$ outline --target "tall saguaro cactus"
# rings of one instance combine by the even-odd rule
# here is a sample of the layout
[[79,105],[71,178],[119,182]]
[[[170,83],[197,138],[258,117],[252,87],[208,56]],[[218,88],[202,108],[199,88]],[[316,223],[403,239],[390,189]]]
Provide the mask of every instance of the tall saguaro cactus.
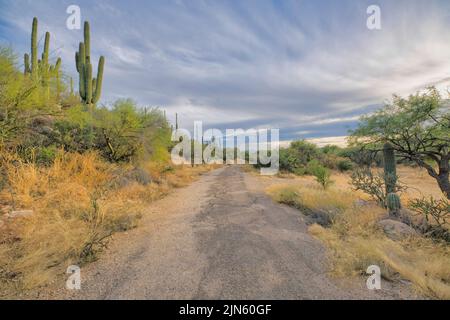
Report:
[[389,210],[389,214],[393,216],[397,216],[401,208],[401,204],[399,196],[396,193],[397,178],[395,152],[393,147],[390,143],[386,143],[383,148],[384,162],[384,176],[386,191],[386,205]]
[[386,194],[392,193],[396,191],[397,176],[396,171],[396,167],[395,152],[393,147],[390,143],[386,143],[383,148],[384,162],[384,177],[386,189]]
[[34,17],[33,20],[32,27],[31,48],[31,72],[34,78],[37,79],[38,75],[38,67],[37,46],[37,35],[38,21],[36,17]]
[[56,64],[52,65],[49,63],[50,33],[48,32],[45,33],[44,47],[43,52],[40,59],[38,59],[38,45],[37,41],[38,33],[38,22],[37,17],[33,18],[31,40],[31,62],[30,60],[30,56],[27,52],[24,56],[24,74],[26,75],[31,74],[32,78],[36,81],[40,80],[44,87],[48,87],[50,77],[52,76],[52,72],[57,70],[59,73],[59,67],[62,59],[58,58]]
[[86,105],[96,104],[99,100],[101,95],[103,75],[104,65],[105,60],[103,56],[100,57],[98,65],[97,77],[93,79],[90,52],[90,27],[88,22],[86,21],[84,25],[84,42],[80,42],[79,47],[79,51],[75,53],[76,67],[79,74],[79,93],[82,100]]

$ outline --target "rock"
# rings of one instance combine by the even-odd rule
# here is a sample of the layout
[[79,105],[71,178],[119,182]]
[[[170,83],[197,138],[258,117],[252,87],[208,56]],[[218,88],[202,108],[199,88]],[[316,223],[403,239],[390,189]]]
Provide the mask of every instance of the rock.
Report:
[[139,168],[136,168],[134,169],[128,173],[128,177],[134,180],[143,185],[147,185],[151,183],[152,181],[151,177],[148,172],[143,169]]
[[388,237],[393,240],[400,240],[409,237],[418,235],[417,234],[417,233],[413,228],[402,222],[390,219],[385,219],[387,220],[382,220],[378,222],[378,224],[383,230],[387,237]]
[[0,229],[2,229],[5,225],[4,221],[2,220],[0,220]]
[[140,184],[145,186],[151,183],[152,183],[152,179],[149,173],[143,169],[139,168],[134,168],[133,170],[120,174],[114,179],[113,184],[116,187],[121,188],[126,187],[132,183],[133,182],[137,182]]
[[5,216],[10,219],[18,218],[23,217],[27,217],[33,215],[34,211],[32,210],[22,210],[18,211],[13,211]]
[[370,202],[365,200],[359,199],[357,199],[354,203],[355,206],[358,207],[362,207],[370,205]]

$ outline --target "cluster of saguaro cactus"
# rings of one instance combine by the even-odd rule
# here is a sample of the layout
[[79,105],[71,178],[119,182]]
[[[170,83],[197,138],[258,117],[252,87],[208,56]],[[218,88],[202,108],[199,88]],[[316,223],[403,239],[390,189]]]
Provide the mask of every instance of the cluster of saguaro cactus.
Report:
[[100,57],[98,65],[97,77],[93,79],[92,72],[92,68],[90,52],[90,30],[89,23],[86,21],[84,25],[84,42],[80,42],[78,51],[75,56],[76,64],[76,68],[79,74],[79,93],[82,100],[86,105],[91,105],[96,103],[99,101],[101,94],[103,74],[104,64],[105,60],[103,56]]
[[386,143],[383,148],[384,162],[384,176],[386,191],[386,205],[389,211],[390,215],[394,216],[398,215],[401,208],[401,204],[399,196],[396,193],[397,176],[396,169],[396,165],[395,152],[393,147],[390,143]]
[[32,28],[31,45],[31,61],[30,56],[27,52],[24,56],[24,75],[30,75],[36,81],[40,80],[45,87],[48,87],[50,77],[56,74],[57,86],[59,81],[59,73],[61,64],[61,60],[59,57],[54,65],[50,65],[49,60],[50,33],[46,32],[45,36],[44,45],[44,49],[40,59],[38,59],[38,45],[37,41],[38,33],[38,21],[36,17],[33,20]]

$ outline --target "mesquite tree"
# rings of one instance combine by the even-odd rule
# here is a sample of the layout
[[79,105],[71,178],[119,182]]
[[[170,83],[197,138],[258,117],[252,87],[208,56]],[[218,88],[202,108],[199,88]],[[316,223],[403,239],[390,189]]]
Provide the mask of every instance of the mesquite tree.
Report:
[[389,142],[399,157],[413,162],[426,169],[429,175],[434,178],[445,196],[450,200],[450,187],[449,178],[450,168],[449,164],[450,158],[450,109],[448,100],[444,100],[435,88],[431,88],[426,92],[412,95],[407,98],[395,96],[392,102],[371,115],[363,117],[357,129],[352,132],[353,142],[370,148],[379,149],[381,144]]

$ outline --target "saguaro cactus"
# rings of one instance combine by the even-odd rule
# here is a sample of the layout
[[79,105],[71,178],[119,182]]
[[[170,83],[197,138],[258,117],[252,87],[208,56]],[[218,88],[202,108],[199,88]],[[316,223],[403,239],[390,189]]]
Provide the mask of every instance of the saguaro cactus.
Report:
[[75,53],[76,67],[79,74],[79,93],[82,100],[86,105],[96,104],[99,101],[101,94],[104,65],[105,60],[103,56],[100,57],[98,65],[97,77],[93,79],[92,72],[92,66],[90,56],[90,27],[88,22],[86,21],[84,25],[84,42],[80,42],[79,47],[79,51]]
[[24,74],[26,75],[31,73],[30,60],[29,54],[25,53],[24,56]]
[[396,193],[396,186],[397,180],[396,165],[395,154],[393,146],[389,143],[386,143],[383,148],[384,160],[384,175],[386,190],[386,194],[392,193]]
[[384,162],[384,176],[386,192],[386,207],[388,208],[390,216],[397,216],[401,208],[401,204],[399,196],[395,193],[396,191],[397,180],[396,165],[395,152],[393,147],[390,143],[386,143],[383,148]]
[[31,72],[34,78],[37,79],[38,75],[38,67],[37,46],[37,35],[38,21],[36,17],[34,17],[33,20],[32,27],[31,48]]
[[30,56],[28,53],[24,54],[24,74],[26,75],[31,74],[32,78],[37,81],[40,80],[44,86],[48,86],[49,80],[54,70],[59,70],[59,65],[61,64],[61,60],[59,57],[55,65],[51,65],[49,62],[50,34],[48,31],[45,35],[44,45],[44,49],[40,59],[38,59],[38,46],[37,42],[38,32],[38,22],[37,17],[33,18],[31,40],[31,62],[30,60]]
[[72,95],[74,94],[74,90],[73,79],[74,78],[70,77],[70,94]]
[[394,216],[398,216],[400,210],[402,206],[401,205],[400,197],[395,193],[389,193],[386,198],[386,204],[389,211],[389,215]]

